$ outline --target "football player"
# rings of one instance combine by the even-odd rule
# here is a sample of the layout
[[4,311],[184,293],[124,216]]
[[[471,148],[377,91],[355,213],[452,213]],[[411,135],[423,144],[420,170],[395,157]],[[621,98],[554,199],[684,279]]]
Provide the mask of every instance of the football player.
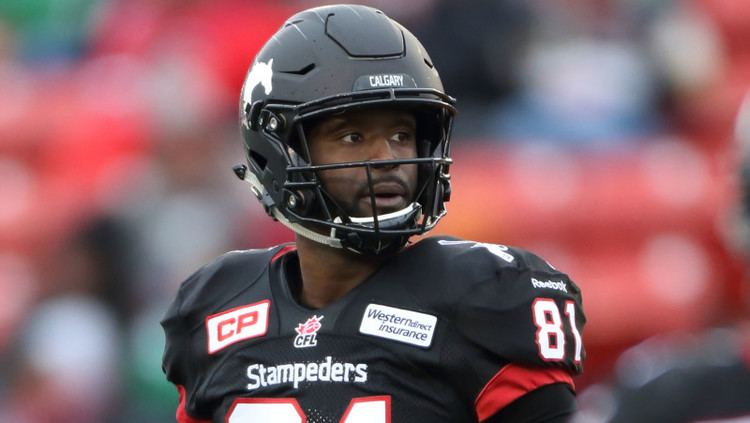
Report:
[[336,5],[310,9],[292,16],[258,53],[248,73],[241,93],[240,114],[247,164],[234,167],[271,217],[295,231],[297,242],[261,250],[233,251],[202,268],[184,282],[162,322],[167,338],[163,368],[180,393],[178,422],[481,422],[561,421],[575,410],[574,376],[581,371],[584,352],[581,335],[585,320],[579,290],[568,277],[537,256],[519,249],[450,238],[428,238],[409,244],[410,237],[430,231],[445,214],[450,192],[449,137],[456,101],[445,93],[434,64],[418,40],[406,29],[376,9],[356,5]]

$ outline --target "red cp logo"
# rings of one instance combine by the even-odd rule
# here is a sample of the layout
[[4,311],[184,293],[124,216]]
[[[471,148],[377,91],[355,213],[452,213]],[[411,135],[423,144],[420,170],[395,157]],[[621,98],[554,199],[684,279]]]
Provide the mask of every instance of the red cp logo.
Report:
[[208,342],[208,353],[213,354],[230,345],[240,341],[265,335],[268,329],[268,313],[270,306],[270,300],[265,300],[252,304],[238,307],[206,317],[206,326]]

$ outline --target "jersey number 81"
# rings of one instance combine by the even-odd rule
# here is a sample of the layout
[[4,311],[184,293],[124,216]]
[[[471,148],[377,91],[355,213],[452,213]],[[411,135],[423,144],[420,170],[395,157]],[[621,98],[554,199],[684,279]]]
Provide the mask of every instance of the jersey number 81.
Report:
[[[553,299],[547,298],[536,298],[532,305],[533,318],[536,326],[536,342],[539,348],[539,354],[542,359],[546,361],[562,361],[565,357],[565,343],[566,345],[565,333],[563,329],[563,320],[557,304]],[[568,320],[569,326],[573,335],[575,345],[575,349],[573,361],[580,364],[582,352],[582,339],[576,325],[576,316],[575,305],[573,301],[566,301],[564,309],[564,313]]]

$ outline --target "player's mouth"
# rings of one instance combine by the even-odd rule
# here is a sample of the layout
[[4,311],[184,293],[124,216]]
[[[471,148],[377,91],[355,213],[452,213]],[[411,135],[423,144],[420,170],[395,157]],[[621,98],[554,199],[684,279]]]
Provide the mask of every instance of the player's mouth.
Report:
[[[372,193],[374,197],[375,204],[377,211],[377,215],[402,209],[408,205],[407,192],[406,188],[400,183],[394,182],[375,184]],[[369,191],[362,196],[360,200],[367,210],[371,209],[371,204],[372,198]]]

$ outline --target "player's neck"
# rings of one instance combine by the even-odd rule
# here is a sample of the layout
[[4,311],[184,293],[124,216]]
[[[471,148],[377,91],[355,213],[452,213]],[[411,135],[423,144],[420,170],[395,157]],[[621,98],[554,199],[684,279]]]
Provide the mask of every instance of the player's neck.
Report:
[[382,259],[359,255],[347,250],[329,247],[303,237],[298,236],[296,241],[302,280],[302,287],[298,300],[305,306],[317,309],[327,306],[342,297],[352,289],[363,282],[381,266]]

